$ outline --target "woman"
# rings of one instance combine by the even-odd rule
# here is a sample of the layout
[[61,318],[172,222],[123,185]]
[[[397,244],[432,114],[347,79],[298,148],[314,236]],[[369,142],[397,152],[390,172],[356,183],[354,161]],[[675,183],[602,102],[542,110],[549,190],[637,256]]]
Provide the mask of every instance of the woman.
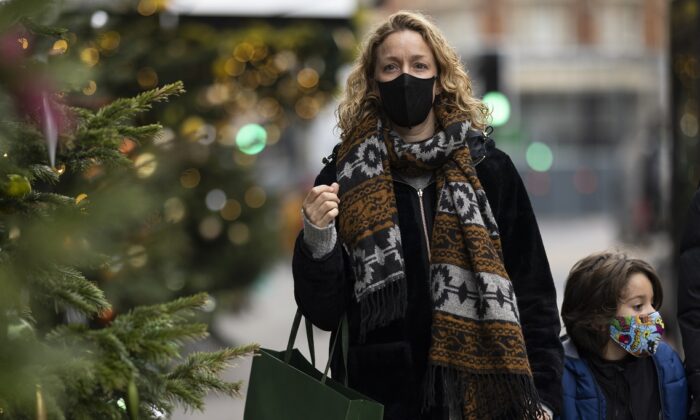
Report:
[[[483,134],[488,108],[471,94],[471,83],[456,54],[435,26],[419,13],[399,12],[389,17],[368,38],[347,83],[338,111],[341,141],[303,203],[304,229],[297,240],[293,264],[296,300],[303,314],[321,329],[334,330],[345,313],[350,323],[350,347],[347,373],[350,386],[384,404],[386,420],[441,419],[524,419],[547,418],[546,410],[557,412],[560,406],[562,358],[555,290],[540,235],[524,186],[510,159]],[[332,372],[337,378],[346,375],[337,357]]]

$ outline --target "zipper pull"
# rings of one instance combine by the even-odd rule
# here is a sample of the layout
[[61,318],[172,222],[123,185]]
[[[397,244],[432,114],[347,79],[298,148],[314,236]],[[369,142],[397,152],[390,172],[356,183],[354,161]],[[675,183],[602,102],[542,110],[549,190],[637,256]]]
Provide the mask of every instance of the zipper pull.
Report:
[[423,195],[423,191],[422,189],[418,189],[417,192],[417,193],[420,199],[421,197],[421,200]]

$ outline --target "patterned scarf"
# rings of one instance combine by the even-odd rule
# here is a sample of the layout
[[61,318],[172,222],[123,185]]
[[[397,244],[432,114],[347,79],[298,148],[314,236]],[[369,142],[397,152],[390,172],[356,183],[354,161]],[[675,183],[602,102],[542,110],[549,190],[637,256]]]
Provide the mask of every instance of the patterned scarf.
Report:
[[445,402],[454,413],[461,412],[464,419],[534,419],[541,411],[528,360],[513,286],[504,267],[499,232],[486,196],[474,169],[466,139],[470,125],[463,113],[442,99],[434,107],[438,121],[444,129],[428,140],[418,143],[407,143],[383,126],[377,117],[366,118],[341,145],[338,152],[337,176],[340,187],[339,230],[341,239],[350,255],[355,276],[354,294],[361,307],[361,334],[404,316],[407,304],[405,268],[391,168],[408,167],[435,170],[437,178],[438,200],[431,241],[430,264],[430,281],[433,304],[432,341],[429,353],[430,370],[426,375],[426,404],[435,403],[436,382],[442,386]]

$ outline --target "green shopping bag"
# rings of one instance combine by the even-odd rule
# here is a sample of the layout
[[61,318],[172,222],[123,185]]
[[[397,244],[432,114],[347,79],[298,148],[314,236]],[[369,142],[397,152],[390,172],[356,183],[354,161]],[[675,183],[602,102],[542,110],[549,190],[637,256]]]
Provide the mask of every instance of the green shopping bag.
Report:
[[244,420],[383,420],[383,406],[367,397],[347,387],[347,379],[345,385],[327,377],[331,359],[336,347],[338,337],[341,336],[344,363],[347,367],[348,332],[346,317],[342,320],[332,346],[329,361],[323,373],[315,369],[315,357],[311,324],[306,320],[306,327],[312,363],[308,362],[297,349],[292,349],[301,320],[301,313],[297,310],[286,351],[276,351],[263,348],[253,360],[245,406]]

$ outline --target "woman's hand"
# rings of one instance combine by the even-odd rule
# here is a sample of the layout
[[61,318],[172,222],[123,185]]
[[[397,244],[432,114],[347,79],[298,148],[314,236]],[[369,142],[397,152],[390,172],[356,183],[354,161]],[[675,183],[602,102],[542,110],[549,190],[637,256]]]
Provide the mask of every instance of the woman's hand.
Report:
[[339,200],[338,196],[339,184],[334,182],[332,185],[320,185],[313,187],[307,195],[303,202],[302,208],[305,215],[311,223],[320,228],[326,228],[338,215],[338,211]]

